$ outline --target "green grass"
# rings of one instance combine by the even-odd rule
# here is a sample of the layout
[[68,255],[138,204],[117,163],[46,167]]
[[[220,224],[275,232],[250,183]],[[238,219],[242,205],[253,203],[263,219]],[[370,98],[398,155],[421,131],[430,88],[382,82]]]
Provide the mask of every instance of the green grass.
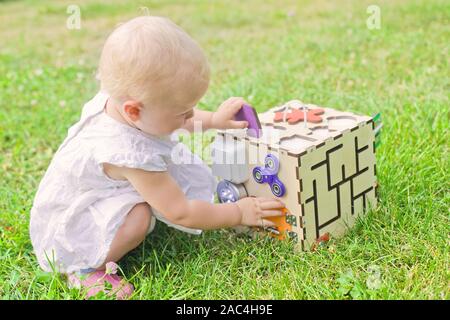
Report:
[[[208,231],[199,237],[190,236],[160,224],[141,246],[126,256],[120,264],[137,289],[134,299],[252,299],[256,298],[279,299],[449,299],[449,161],[448,152],[449,130],[449,1],[376,1],[381,9],[381,30],[366,29],[367,7],[372,1],[196,1],[144,1],[108,1],[79,1],[82,13],[82,30],[66,30],[66,6],[74,1],[7,1],[0,4],[0,298],[5,299],[73,299],[82,297],[76,290],[69,290],[61,277],[40,271],[32,250],[28,232],[29,213],[37,187],[55,151],[65,136],[69,126],[78,120],[82,104],[92,97],[97,89],[94,74],[102,42],[117,23],[140,13],[139,7],[147,6],[151,14],[168,16],[188,31],[205,49],[212,67],[212,85],[200,106],[211,111],[229,96],[243,96],[261,111],[294,98],[322,105],[369,115],[382,111],[384,126],[381,145],[377,152],[377,169],[380,186],[380,205],[343,238],[314,253],[294,252],[292,244],[261,239],[253,240],[238,236],[227,230]],[[375,289],[369,286],[373,268],[379,270],[381,282]]]

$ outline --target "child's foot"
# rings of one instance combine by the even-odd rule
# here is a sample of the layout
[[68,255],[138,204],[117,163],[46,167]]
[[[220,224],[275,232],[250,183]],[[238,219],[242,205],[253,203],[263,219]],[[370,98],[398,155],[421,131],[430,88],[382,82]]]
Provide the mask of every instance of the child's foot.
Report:
[[82,288],[87,290],[86,299],[90,297],[94,296],[100,292],[104,292],[108,295],[115,295],[116,299],[121,300],[130,297],[134,290],[133,286],[114,273],[116,272],[116,267],[112,273],[107,265],[107,270],[98,270],[85,275],[71,274],[68,277],[69,287]]

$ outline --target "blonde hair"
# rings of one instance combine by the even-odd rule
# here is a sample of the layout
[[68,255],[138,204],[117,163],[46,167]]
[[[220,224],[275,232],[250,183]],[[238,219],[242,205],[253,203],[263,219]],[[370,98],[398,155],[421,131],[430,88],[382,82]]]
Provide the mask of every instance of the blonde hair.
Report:
[[167,18],[151,16],[143,16],[132,19],[116,28],[106,41],[101,55],[97,77],[100,81],[101,89],[106,92],[114,99],[122,102],[131,98],[144,104],[158,103],[166,99],[178,104],[195,103],[204,95],[209,83],[209,68],[206,57],[197,43],[183,30]]

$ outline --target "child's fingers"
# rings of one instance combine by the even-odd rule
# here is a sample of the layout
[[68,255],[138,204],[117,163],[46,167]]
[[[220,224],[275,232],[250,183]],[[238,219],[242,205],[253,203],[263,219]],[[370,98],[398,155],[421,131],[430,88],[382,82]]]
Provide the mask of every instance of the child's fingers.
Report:
[[234,106],[239,103],[238,102],[239,100],[243,100],[243,98],[241,97],[231,97],[224,101],[224,104],[226,104],[230,106]]
[[244,103],[245,105],[245,100],[243,98],[237,97],[230,101],[229,102],[229,108],[235,113],[237,113],[241,108]]
[[238,98],[239,97],[229,97],[228,99],[223,102],[228,103],[230,104]]
[[280,208],[280,209],[284,207],[284,204],[279,201],[273,200],[271,201],[269,201],[261,202],[259,205],[261,209],[266,210],[275,209]]
[[234,107],[238,109],[239,109],[243,106],[242,105],[246,103],[246,101],[242,98],[237,98],[234,102],[233,100]]
[[264,210],[262,214],[263,217],[271,217],[284,216],[284,215],[283,211],[279,210]]
[[261,219],[261,224],[257,226],[262,227],[275,227],[276,225],[275,223],[269,220],[265,219]]
[[247,128],[248,126],[248,122],[246,121],[240,121],[230,120],[229,123],[230,128],[233,129],[238,129]]
[[278,200],[277,198],[271,197],[256,197],[256,201],[257,200],[261,202],[270,201]]
[[265,202],[278,201],[280,203],[284,206],[286,205],[278,198],[261,197],[257,197],[256,199],[260,202]]

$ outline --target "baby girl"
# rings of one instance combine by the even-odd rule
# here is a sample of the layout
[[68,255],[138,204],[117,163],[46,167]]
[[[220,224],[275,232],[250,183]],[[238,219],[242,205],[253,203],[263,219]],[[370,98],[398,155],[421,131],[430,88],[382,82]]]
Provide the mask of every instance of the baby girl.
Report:
[[183,128],[192,131],[195,121],[201,121],[203,129],[227,129],[245,128],[248,124],[244,121],[233,121],[234,117],[245,102],[242,98],[231,98],[222,103],[215,113],[197,109],[196,105],[209,87],[209,69],[205,56],[197,43],[179,27],[166,18],[145,16],[133,19],[119,26],[108,38],[103,48],[99,65],[98,76],[101,86],[100,92],[83,107],[80,120],[69,129],[67,136],[57,151],[39,186],[31,211],[30,236],[40,266],[47,271],[56,270],[69,276],[69,284],[83,287],[89,297],[102,290],[119,298],[126,298],[132,294],[133,286],[107,268],[107,264],[114,266],[126,253],[137,247],[154,228],[156,219],[182,231],[198,234],[203,230],[240,226],[274,226],[266,217],[282,215],[283,203],[278,199],[247,197],[234,203],[214,204],[215,180],[209,168],[183,145],[195,161],[179,165],[172,157],[172,149],[180,144],[173,138],[175,129]]

